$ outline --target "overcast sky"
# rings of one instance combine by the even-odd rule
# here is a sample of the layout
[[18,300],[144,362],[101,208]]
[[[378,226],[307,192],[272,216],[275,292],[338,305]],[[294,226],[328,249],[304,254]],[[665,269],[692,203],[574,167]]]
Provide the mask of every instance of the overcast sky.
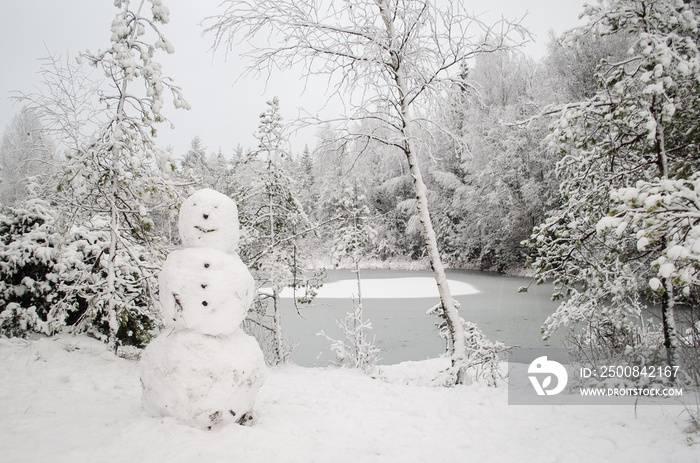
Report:
[[[212,37],[202,37],[200,22],[206,17],[217,13],[220,0],[163,0],[171,11],[170,22],[161,31],[175,46],[175,54],[170,56],[163,54],[156,58],[163,64],[163,75],[173,77],[183,90],[193,110],[185,111],[166,106],[165,114],[175,125],[174,131],[163,124],[159,129],[158,143],[163,147],[171,145],[177,158],[186,152],[193,137],[198,134],[211,152],[220,149],[228,156],[239,143],[245,148],[256,146],[253,136],[258,124],[258,116],[265,108],[265,102],[279,96],[282,115],[288,120],[295,118],[301,107],[313,114],[321,109],[323,98],[317,89],[305,89],[297,75],[276,75],[266,84],[263,80],[245,79],[234,82],[243,69],[236,57],[231,55],[225,60],[222,53],[213,54],[210,50]],[[0,130],[4,131],[20,107],[9,99],[12,91],[31,92],[36,85],[40,85],[38,59],[53,53],[74,56],[88,49],[93,51],[109,47],[110,24],[117,11],[111,0],[0,0],[0,45],[2,52],[0,79]],[[467,8],[475,12],[510,19],[525,17],[522,22],[535,36],[535,42],[524,49],[525,53],[535,58],[543,57],[550,28],[558,34],[578,24],[584,0],[461,0],[467,2]],[[313,146],[312,133],[306,132],[292,141],[295,152],[302,150],[306,139]]]

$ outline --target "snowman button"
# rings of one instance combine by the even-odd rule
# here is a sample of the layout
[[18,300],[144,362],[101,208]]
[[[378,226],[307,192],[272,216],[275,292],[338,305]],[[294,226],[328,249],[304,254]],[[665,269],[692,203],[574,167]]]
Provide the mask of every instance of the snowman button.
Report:
[[206,301],[202,301],[202,305],[206,307],[207,305],[208,307],[208,302]]
[[208,219],[209,215],[207,214],[203,214],[203,217],[205,220]]
[[209,268],[210,264],[208,263],[204,263],[204,268]]

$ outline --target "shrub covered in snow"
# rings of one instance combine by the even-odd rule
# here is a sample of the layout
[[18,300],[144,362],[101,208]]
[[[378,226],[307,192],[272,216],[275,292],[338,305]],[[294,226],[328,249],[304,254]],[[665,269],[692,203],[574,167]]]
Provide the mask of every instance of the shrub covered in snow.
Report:
[[368,339],[368,331],[372,329],[371,322],[363,317],[362,305],[356,302],[354,311],[347,313],[343,319],[337,320],[338,327],[341,329],[344,339],[334,339],[327,335],[322,331],[316,334],[324,337],[331,342],[330,349],[335,355],[336,359],[333,363],[339,366],[357,368],[369,373],[373,370],[377,362],[380,349],[375,345],[374,340]]
[[21,336],[31,331],[53,334],[63,322],[62,317],[51,310],[58,296],[57,290],[59,284],[56,266],[63,238],[56,232],[54,215],[46,202],[39,200],[33,200],[26,203],[23,207],[7,208],[0,214],[0,333],[12,336]]
[[[499,355],[511,349],[503,343],[489,340],[478,327],[475,323],[466,321],[460,317],[460,321],[464,332],[467,354],[464,364],[456,368],[447,369],[435,378],[434,383],[439,384],[455,384],[454,375],[466,373],[476,381],[483,380],[490,386],[497,387],[497,380],[500,376],[499,367],[500,359]],[[444,308],[439,304],[428,310],[428,314],[438,315],[441,320],[436,326],[441,337],[448,343],[450,338],[446,319],[443,314]],[[449,344],[447,354],[451,354]]]
[[[57,219],[57,214],[47,202],[37,199],[31,199],[21,206],[5,209],[0,217],[0,333],[9,336],[25,336],[31,332],[53,335],[67,326],[106,340],[109,329],[105,308],[104,289],[108,242],[108,232],[102,226],[105,222],[98,219],[63,232]],[[152,301],[151,281],[130,265],[123,255],[118,261],[119,327],[117,336],[120,344],[143,346],[150,338],[149,332],[157,325],[157,314]],[[143,249],[134,248],[128,251],[142,261],[150,261],[155,268],[157,260]]]

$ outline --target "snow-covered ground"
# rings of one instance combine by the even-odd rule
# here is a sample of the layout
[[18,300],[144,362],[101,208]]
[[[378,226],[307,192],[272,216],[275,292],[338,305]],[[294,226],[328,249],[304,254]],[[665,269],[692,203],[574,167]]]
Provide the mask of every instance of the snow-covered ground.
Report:
[[506,387],[490,388],[480,384],[450,388],[430,387],[422,384],[443,365],[440,359],[384,367],[377,380],[350,369],[313,369],[290,366],[273,368],[257,399],[255,424],[248,427],[232,425],[209,431],[189,427],[172,420],[145,416],[140,403],[141,392],[137,362],[113,356],[102,343],[83,337],[63,336],[33,341],[0,339],[0,462],[10,462],[360,462],[700,462],[700,439],[697,433],[685,432],[689,421],[682,407],[643,406],[639,408],[603,406],[508,406]]

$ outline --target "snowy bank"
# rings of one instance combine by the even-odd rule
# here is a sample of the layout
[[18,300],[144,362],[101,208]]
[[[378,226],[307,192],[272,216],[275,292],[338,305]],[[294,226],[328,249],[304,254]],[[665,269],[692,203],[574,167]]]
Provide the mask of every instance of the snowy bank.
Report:
[[697,434],[684,433],[688,419],[681,407],[638,407],[582,406],[574,407],[508,406],[506,387],[490,388],[479,384],[449,388],[426,387],[419,384],[443,365],[441,359],[383,367],[377,380],[347,369],[310,369],[293,366],[271,368],[269,379],[258,394],[255,425],[248,427],[232,425],[207,432],[181,424],[171,418],[154,418],[143,414],[137,363],[111,355],[101,343],[87,338],[66,336],[32,341],[0,339],[0,460],[10,462],[116,462],[120,461],[157,462],[463,462],[691,462],[700,460],[700,449]]

